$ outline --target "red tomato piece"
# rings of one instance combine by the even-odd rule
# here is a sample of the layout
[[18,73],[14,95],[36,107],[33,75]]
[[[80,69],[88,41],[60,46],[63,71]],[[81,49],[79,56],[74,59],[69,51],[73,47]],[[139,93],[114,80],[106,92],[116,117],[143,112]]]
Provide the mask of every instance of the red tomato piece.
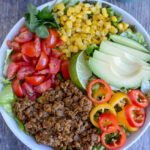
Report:
[[36,57],[39,57],[41,53],[41,42],[40,38],[36,36],[35,39],[34,43],[35,43]]
[[57,31],[53,29],[49,29],[49,32],[50,36],[49,37],[44,40],[46,40],[46,44],[48,48],[54,48],[57,44],[59,35],[58,35]]
[[65,44],[63,40],[59,39],[56,45],[56,46],[60,47],[58,46],[64,46]]
[[30,97],[28,96],[32,97],[34,94],[34,90],[32,86],[33,85],[28,84],[30,83],[25,82],[22,84],[22,88],[24,96],[26,96]]
[[23,97],[23,92],[18,79],[17,78],[13,80],[12,83],[12,87],[13,91],[17,96],[18,97]]
[[31,63],[31,60],[33,60],[29,57],[23,54],[22,53],[22,58],[25,62],[30,63]]
[[11,56],[11,61],[16,62],[23,60],[22,59],[22,54],[20,53],[13,53]]
[[43,52],[41,52],[41,55],[36,66],[36,70],[42,70],[46,68],[48,64],[48,56]]
[[20,34],[16,36],[14,40],[15,40],[15,42],[23,44],[24,43],[31,41],[33,39],[33,35],[28,29],[27,31],[19,33]]
[[41,94],[46,91],[51,87],[51,79],[48,80],[39,85],[34,88],[35,92],[39,93],[40,94]]
[[51,55],[51,48],[47,48],[46,45],[46,40],[44,40],[46,39],[42,40],[42,51],[45,52],[46,55],[49,56]]
[[21,67],[17,74],[17,78],[20,80],[22,80],[27,76],[28,76],[32,75],[35,71],[35,69],[33,67],[29,66],[23,66],[25,67]]
[[36,75],[45,75],[50,74],[50,73],[49,69],[46,69],[39,71],[34,74]]
[[56,58],[60,58],[63,54],[62,52],[56,49],[52,49],[52,56]]
[[16,74],[19,68],[19,65],[15,63],[10,63],[10,64],[7,69],[7,77],[8,79],[12,79]]
[[25,25],[21,27],[19,32],[21,33],[27,31],[29,31],[27,27]]
[[146,115],[144,108],[141,108],[134,105],[126,105],[125,108],[125,112],[127,120],[130,125],[131,126],[135,128],[142,127],[145,121]]
[[118,130],[117,128],[118,132],[118,135],[119,133],[120,137],[119,141],[116,140],[112,138],[112,143],[114,144],[110,144],[106,143],[105,139],[107,138],[105,138],[106,136],[107,135],[111,133],[103,132],[102,131],[100,138],[101,136],[101,142],[104,147],[110,150],[114,150],[120,148],[125,144],[126,140],[126,135],[123,129],[121,128],[123,127],[118,126]]
[[50,57],[49,67],[50,71],[50,74],[55,75],[60,71],[60,62],[57,58],[53,57]]
[[21,47],[19,43],[9,40],[7,42],[7,46],[11,49],[12,49],[17,52],[19,52],[21,49]]
[[33,76],[29,77],[25,77],[25,81],[30,84],[34,86],[36,86],[40,84],[44,81],[45,77],[46,76]]
[[118,126],[118,122],[116,116],[114,114],[108,113],[104,113],[102,114],[101,114],[98,120],[99,127],[103,130],[101,131],[104,131],[108,133],[113,133],[117,130]]
[[19,67],[27,66],[31,65],[29,63],[21,61],[21,62],[16,63],[20,66]]
[[34,42],[28,42],[22,45],[22,51],[21,49],[22,54],[27,56],[30,57],[35,57],[36,55],[36,50]]
[[133,89],[135,90],[130,90],[128,93],[128,97],[129,97],[133,104],[141,108],[144,108],[148,106],[149,102],[149,101],[145,94],[143,93],[139,90]]
[[37,58],[33,58],[31,63],[34,68],[37,64],[38,60]]
[[69,60],[64,60],[62,61],[61,62],[61,69],[63,76],[65,80],[69,80],[70,79],[69,68]]

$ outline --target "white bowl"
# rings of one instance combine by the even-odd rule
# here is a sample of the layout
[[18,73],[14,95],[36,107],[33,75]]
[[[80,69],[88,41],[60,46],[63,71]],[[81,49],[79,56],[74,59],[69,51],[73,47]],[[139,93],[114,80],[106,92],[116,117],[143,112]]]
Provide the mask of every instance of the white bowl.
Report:
[[[27,146],[33,150],[51,150],[53,149],[47,146],[37,144],[33,138],[32,137],[25,134],[19,129],[16,123],[13,118],[8,115],[2,107],[0,107],[0,111],[3,117],[3,118],[10,129],[18,139],[24,143]],[[130,24],[135,25],[138,31],[142,33],[145,37],[146,40],[149,45],[148,46],[150,50],[150,37],[146,31],[140,23],[134,18],[129,14],[120,8],[114,5],[107,2],[103,1],[103,3],[108,4],[115,10],[117,11],[124,16],[124,20]],[[7,49],[6,41],[8,40],[12,40],[14,37],[18,32],[21,26],[25,23],[24,18],[21,18],[17,23],[11,30],[5,39],[0,50],[0,66],[1,70],[0,71],[0,76],[2,76],[2,69],[4,61],[5,53]],[[138,131],[132,134],[131,135],[127,140],[126,143],[122,149],[126,149],[130,147],[133,144],[142,136],[149,126],[150,124],[150,106],[146,109],[147,115],[145,123],[143,127]],[[55,2],[53,1],[52,1],[37,7],[40,9],[41,9],[48,5],[50,6],[51,5]],[[0,90],[2,87],[2,85],[0,85]],[[59,0],[58,2],[62,1],[63,0]]]

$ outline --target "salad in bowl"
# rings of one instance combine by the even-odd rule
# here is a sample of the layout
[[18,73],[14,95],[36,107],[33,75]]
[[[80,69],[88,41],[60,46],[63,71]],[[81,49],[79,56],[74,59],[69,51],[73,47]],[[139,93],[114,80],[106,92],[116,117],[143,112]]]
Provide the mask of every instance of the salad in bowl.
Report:
[[41,149],[46,150],[50,149],[63,150],[95,150],[128,148],[137,138],[136,136],[140,137],[148,127],[149,123],[148,116],[150,115],[148,110],[150,95],[150,56],[148,43],[150,39],[146,32],[136,20],[123,11],[108,3],[100,1],[94,1],[64,0],[57,2],[57,1],[43,5],[40,9],[31,4],[28,5],[28,12],[24,14],[24,19],[21,20],[10,33],[4,42],[2,49],[5,54],[5,58],[0,81],[3,85],[0,95],[0,105],[2,114],[6,122],[16,136],[32,149]]

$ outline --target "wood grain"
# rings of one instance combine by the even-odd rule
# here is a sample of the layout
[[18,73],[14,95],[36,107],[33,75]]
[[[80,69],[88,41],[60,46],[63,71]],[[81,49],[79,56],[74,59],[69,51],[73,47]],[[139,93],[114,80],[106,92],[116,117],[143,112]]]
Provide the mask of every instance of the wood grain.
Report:
[[[26,6],[30,3],[34,4],[37,6],[42,4],[46,2],[48,2],[48,0],[0,0],[0,45],[1,45],[5,37],[9,31],[14,25],[23,15],[27,10]],[[149,29],[150,21],[150,0],[136,0],[136,2],[130,2],[126,3],[120,2],[116,0],[106,0],[122,8],[128,12],[136,18],[145,28],[149,33],[150,35],[150,27]],[[0,150],[30,150],[26,146],[21,143],[12,133],[6,125],[0,114]],[[132,146],[129,150],[138,150],[136,149],[143,150],[150,150],[150,127],[146,132],[140,139],[137,143]]]

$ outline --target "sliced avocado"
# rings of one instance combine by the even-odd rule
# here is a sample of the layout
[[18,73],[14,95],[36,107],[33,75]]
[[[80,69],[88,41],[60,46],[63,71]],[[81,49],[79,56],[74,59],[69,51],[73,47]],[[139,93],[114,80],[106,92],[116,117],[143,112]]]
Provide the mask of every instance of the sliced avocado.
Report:
[[150,61],[150,55],[146,53],[139,51],[136,50],[122,45],[108,41],[103,41],[100,46],[100,47],[99,51],[115,56],[118,54],[119,55],[121,55],[121,52],[124,52],[129,53],[129,54],[134,56],[142,60],[148,62],[146,61]]
[[[122,66],[120,67],[124,66],[124,68],[130,68],[131,71],[132,69],[132,71],[136,69],[136,68],[143,67],[143,69],[145,69],[150,70],[150,65],[147,63],[129,54],[127,54],[123,52],[121,52],[120,56],[119,53],[115,53],[118,55],[115,56],[101,52],[102,51],[95,51],[93,55],[93,57],[99,60],[104,61],[109,63],[113,63],[118,66]],[[122,64],[124,65],[121,65]]]
[[89,66],[93,73],[100,78],[104,79],[107,83],[115,87],[120,88],[124,87],[127,88],[131,88],[135,89],[139,87],[140,87],[141,83],[143,79],[150,79],[150,71],[145,70],[141,69],[138,70],[129,74],[120,74],[120,70],[118,73],[118,68],[114,67],[114,65],[109,63],[103,62],[105,61],[100,61],[94,58],[90,58],[89,61]]
[[111,34],[110,39],[117,43],[130,47],[140,51],[147,52],[148,53],[149,52],[148,49],[147,49],[142,45],[135,41],[126,37],[124,37],[117,35],[112,35]]

